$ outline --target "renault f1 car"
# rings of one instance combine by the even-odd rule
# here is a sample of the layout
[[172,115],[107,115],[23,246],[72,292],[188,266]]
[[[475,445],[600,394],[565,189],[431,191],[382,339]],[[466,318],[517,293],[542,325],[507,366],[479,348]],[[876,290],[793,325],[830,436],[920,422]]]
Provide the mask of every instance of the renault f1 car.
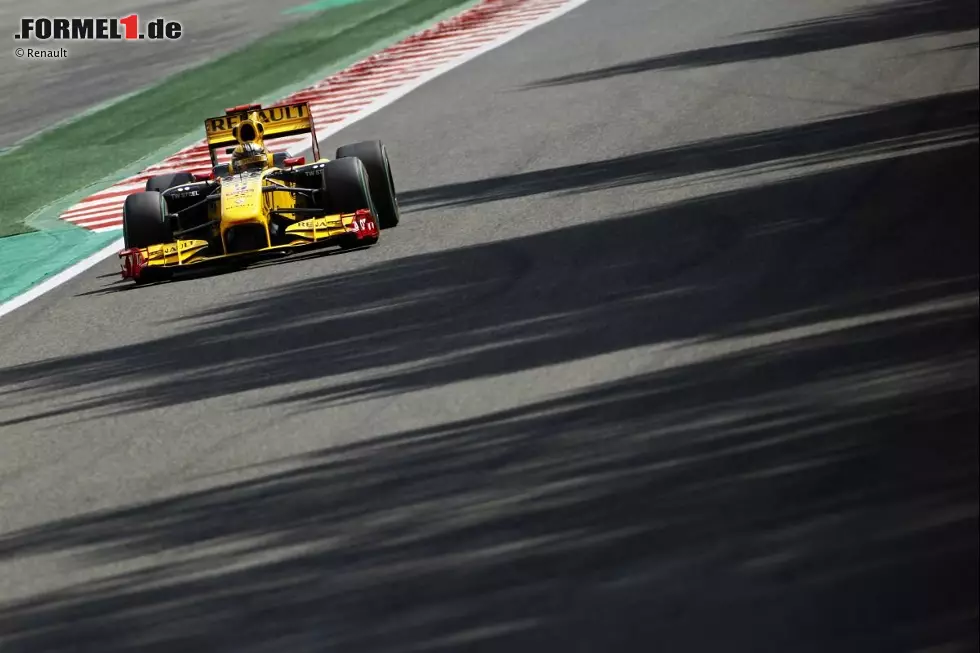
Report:
[[[206,263],[246,265],[262,255],[330,245],[346,248],[374,245],[379,239],[381,230],[396,226],[401,216],[386,148],[380,141],[365,141],[339,147],[333,160],[321,158],[309,105],[305,102],[264,108],[256,103],[227,109],[224,115],[204,121],[212,169],[207,175],[178,172],[148,178],[144,191],[131,194],[125,200],[123,212],[124,248],[119,255],[123,278],[142,282],[168,279],[175,270]],[[312,161],[266,150],[266,141],[303,133],[312,135]],[[230,161],[219,162],[219,151],[223,149]]]

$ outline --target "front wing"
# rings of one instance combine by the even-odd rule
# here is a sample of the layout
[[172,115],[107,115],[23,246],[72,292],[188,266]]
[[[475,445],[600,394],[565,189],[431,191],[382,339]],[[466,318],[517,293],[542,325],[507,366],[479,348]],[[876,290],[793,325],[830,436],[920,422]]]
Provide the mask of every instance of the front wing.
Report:
[[368,210],[362,209],[350,214],[335,214],[298,221],[286,227],[286,234],[295,238],[288,243],[232,254],[205,255],[209,241],[196,239],[179,239],[174,242],[151,245],[145,248],[130,248],[118,252],[122,278],[139,280],[147,269],[170,269],[181,268],[203,263],[210,263],[241,258],[243,256],[301,248],[316,244],[325,244],[342,236],[352,234],[359,240],[378,238],[379,232],[378,219]]

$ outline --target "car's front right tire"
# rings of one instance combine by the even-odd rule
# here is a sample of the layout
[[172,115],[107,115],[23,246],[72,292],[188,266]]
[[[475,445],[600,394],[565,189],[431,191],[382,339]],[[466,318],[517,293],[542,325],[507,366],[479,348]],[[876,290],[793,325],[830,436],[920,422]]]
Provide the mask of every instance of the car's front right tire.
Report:
[[123,220],[124,242],[126,248],[144,248],[150,245],[162,243],[168,243],[173,241],[173,235],[166,217],[166,207],[161,193],[156,191],[133,193],[126,198],[123,210]]

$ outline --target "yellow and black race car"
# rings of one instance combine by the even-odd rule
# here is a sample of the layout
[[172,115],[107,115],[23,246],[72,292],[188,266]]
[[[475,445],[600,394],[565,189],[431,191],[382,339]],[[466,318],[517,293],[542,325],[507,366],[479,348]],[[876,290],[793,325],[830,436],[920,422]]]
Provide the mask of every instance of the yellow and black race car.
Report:
[[[123,219],[125,249],[119,253],[123,277],[142,282],[166,279],[176,270],[203,263],[233,262],[244,265],[259,255],[332,244],[345,248],[373,245],[379,240],[380,230],[397,226],[400,214],[387,152],[381,141],[365,141],[338,148],[333,161],[321,157],[309,105],[304,102],[279,106],[243,105],[227,109],[225,115],[204,121],[213,172],[203,178],[184,171],[148,178],[145,191],[129,195],[124,202]],[[266,149],[265,141],[308,132],[312,139],[313,162],[307,164],[304,157],[288,158],[286,153],[274,153]],[[218,150],[231,155],[227,163],[219,163]]]

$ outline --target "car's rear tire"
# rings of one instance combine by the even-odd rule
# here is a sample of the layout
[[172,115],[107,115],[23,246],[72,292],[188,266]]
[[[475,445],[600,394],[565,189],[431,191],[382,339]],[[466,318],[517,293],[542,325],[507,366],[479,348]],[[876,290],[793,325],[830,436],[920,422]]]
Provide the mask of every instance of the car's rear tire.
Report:
[[[327,162],[322,169],[323,181],[323,208],[328,214],[343,213],[352,213],[365,208],[377,215],[368,184],[368,174],[363,163],[357,158],[348,157]],[[377,242],[378,236],[370,238],[354,239],[350,241],[360,245],[369,245]],[[348,241],[344,240],[342,246],[346,245]]]
[[368,175],[370,192],[376,209],[380,228],[385,229],[396,227],[400,220],[400,213],[392,174],[386,148],[382,142],[377,140],[359,142],[339,147],[336,151],[336,156],[338,160],[348,157],[354,157],[361,160],[365,167]]
[[146,182],[145,191],[151,191],[162,192],[171,188],[182,185],[196,182],[194,175],[189,172],[180,171],[182,172],[167,173],[150,177]]
[[124,242],[126,248],[144,248],[153,244],[173,242],[173,235],[166,217],[165,205],[161,193],[156,191],[133,193],[126,198],[123,210],[123,220]]

